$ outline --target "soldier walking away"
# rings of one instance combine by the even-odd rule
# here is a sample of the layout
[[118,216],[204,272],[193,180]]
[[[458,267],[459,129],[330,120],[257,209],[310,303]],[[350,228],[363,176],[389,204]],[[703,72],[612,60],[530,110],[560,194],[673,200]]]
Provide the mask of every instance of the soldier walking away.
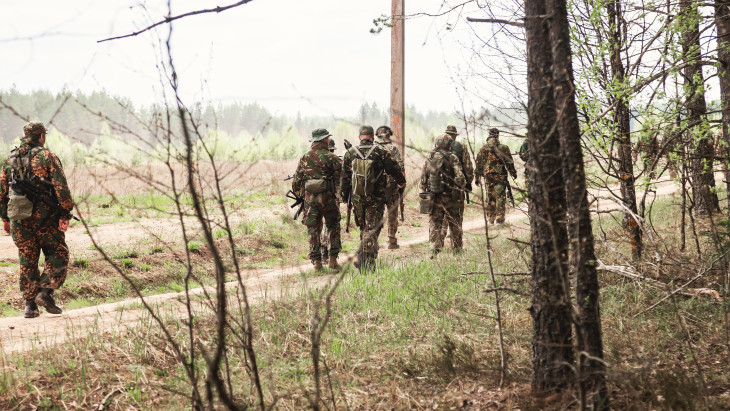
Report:
[[[40,314],[38,306],[44,307],[48,313],[59,314],[63,311],[56,304],[52,295],[55,290],[62,286],[66,278],[69,255],[69,250],[65,241],[65,235],[74,205],[61,163],[57,156],[43,146],[46,140],[46,128],[42,122],[29,122],[24,127],[24,136],[19,147],[13,150],[0,171],[0,214],[2,218],[4,231],[11,235],[19,251],[20,268],[19,279],[20,289],[26,301],[25,318],[34,318]],[[37,270],[41,250],[44,254],[45,264],[42,274]]]
[[460,203],[463,196],[463,191],[466,181],[458,157],[451,151],[452,139],[450,135],[444,134],[436,139],[435,146],[425,163],[422,170],[419,188],[420,192],[429,197],[432,202],[430,214],[429,237],[431,253],[431,258],[435,257],[443,248],[447,224],[451,232],[451,238],[452,248],[457,252],[463,248],[462,235],[462,228],[459,221]]
[[477,156],[476,163],[476,184],[480,186],[480,179],[485,181],[488,201],[487,208],[487,216],[490,223],[503,224],[505,219],[505,212],[506,190],[509,183],[507,179],[508,172],[514,180],[517,176],[509,147],[499,142],[499,130],[495,128],[490,128],[487,143],[480,150]]
[[[457,140],[458,133],[455,126],[451,125],[448,125],[445,132],[452,139],[450,151],[455,154],[459,161],[465,178],[466,184],[463,189],[459,190],[460,197],[457,201],[459,205],[459,212],[457,218],[459,227],[463,227],[463,223],[465,203],[465,199],[472,190],[472,182],[474,178],[474,168],[469,153],[468,148]],[[442,229],[446,230],[448,229],[448,225],[444,224]],[[446,231],[444,233],[444,237],[445,239]]]
[[337,193],[342,167],[341,159],[329,150],[330,137],[333,136],[324,128],[312,131],[310,151],[301,158],[294,176],[292,187],[293,192],[304,198],[307,212],[303,222],[306,226],[309,239],[309,252],[308,256],[313,265],[315,270],[323,270],[320,238],[323,222],[329,232],[328,267],[332,269],[339,270],[337,258],[341,250],[340,227],[340,213]]
[[[330,231],[325,224],[323,226],[320,238],[321,256],[322,256],[321,260],[323,264],[328,263],[329,259],[329,253],[330,243],[329,239],[330,235]],[[336,149],[334,140],[330,138],[328,145],[329,150],[332,154]],[[337,182],[339,185],[339,180]]]
[[528,172],[530,170],[531,164],[529,161],[530,160],[528,140],[526,139],[520,147],[518,154],[520,158],[525,164],[525,168],[524,172],[525,176],[525,181],[524,198],[529,199],[529,186],[530,182]]
[[384,146],[374,143],[374,129],[370,126],[361,126],[359,132],[360,145],[351,147],[344,155],[341,189],[341,198],[345,202],[350,198],[349,206],[353,208],[355,213],[355,221],[361,232],[361,239],[357,259],[354,264],[357,268],[364,269],[373,268],[378,255],[378,238],[384,222],[383,218],[386,201],[386,188],[388,175],[393,178],[401,195],[407,181],[397,161]]
[[[399,247],[396,236],[398,228],[398,210],[403,200],[398,190],[398,186],[393,177],[388,174],[385,191],[388,227],[389,249],[398,249]],[[390,152],[391,155],[397,162],[403,175],[405,176],[405,171],[404,162],[400,152],[396,146],[391,140],[392,130],[387,126],[382,126],[377,129],[376,136],[376,142]]]

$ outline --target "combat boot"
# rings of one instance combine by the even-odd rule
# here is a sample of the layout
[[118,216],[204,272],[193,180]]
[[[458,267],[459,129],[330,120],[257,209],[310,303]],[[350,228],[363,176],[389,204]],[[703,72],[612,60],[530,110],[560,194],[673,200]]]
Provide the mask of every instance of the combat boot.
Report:
[[341,268],[337,261],[337,256],[329,256],[329,261],[328,268],[339,271]]
[[388,249],[399,249],[400,247],[397,242],[397,239],[395,238],[391,238],[389,242]]
[[26,304],[24,317],[27,318],[34,318],[39,316],[40,314],[37,305],[33,299],[29,299],[31,300],[26,300]]
[[52,296],[53,289],[47,288],[41,288],[39,294],[35,298],[35,303],[39,306],[44,307],[48,313],[55,314],[62,314],[62,309],[56,305],[54,300]]
[[320,260],[314,260],[313,262],[314,270],[317,271],[321,271],[323,268],[322,261]]

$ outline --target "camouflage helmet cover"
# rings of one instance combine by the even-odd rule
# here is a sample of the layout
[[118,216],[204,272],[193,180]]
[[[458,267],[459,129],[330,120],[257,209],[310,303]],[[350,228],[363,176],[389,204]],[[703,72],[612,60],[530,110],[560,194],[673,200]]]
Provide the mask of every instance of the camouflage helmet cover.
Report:
[[444,149],[448,148],[452,141],[452,137],[448,134],[444,134],[437,137],[435,143],[435,147],[438,148]]
[[362,136],[367,135],[372,136],[374,135],[374,131],[372,126],[366,125],[364,125],[360,127],[359,131],[359,135]]
[[489,137],[498,137],[500,133],[499,129],[495,128],[491,128],[489,131]]
[[45,125],[41,122],[33,121],[26,124],[23,126],[24,135],[27,136],[37,137],[47,132]]
[[332,136],[326,129],[322,128],[313,131],[310,140],[311,142],[315,142],[320,141],[328,137]]
[[456,127],[453,125],[448,125],[446,129],[445,133],[452,136],[453,137],[458,136],[458,133]]
[[379,141],[387,142],[390,141],[390,137],[394,134],[389,126],[383,125],[378,128],[376,132],[376,135]]

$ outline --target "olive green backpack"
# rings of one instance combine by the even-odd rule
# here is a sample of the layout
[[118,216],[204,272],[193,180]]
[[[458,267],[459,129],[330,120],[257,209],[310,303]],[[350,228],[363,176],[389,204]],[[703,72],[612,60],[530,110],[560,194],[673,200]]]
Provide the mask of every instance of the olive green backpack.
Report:
[[26,181],[30,183],[32,175],[31,166],[31,162],[37,153],[42,150],[42,147],[34,147],[24,156],[20,155],[17,149],[13,150],[8,159],[9,164],[11,168],[11,173],[9,181],[9,198],[7,210],[8,219],[17,221],[24,220],[32,215],[34,208],[34,203],[26,194],[16,188],[14,182],[17,181]]

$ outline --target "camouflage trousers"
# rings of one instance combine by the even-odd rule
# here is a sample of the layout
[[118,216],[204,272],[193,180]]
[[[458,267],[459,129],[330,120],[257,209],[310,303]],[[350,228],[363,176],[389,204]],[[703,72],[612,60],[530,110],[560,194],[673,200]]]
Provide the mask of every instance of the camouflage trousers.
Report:
[[388,231],[389,243],[397,243],[397,239],[396,236],[398,228],[399,223],[398,218],[400,202],[400,196],[396,190],[396,194],[389,199],[386,204],[387,212]]
[[361,242],[358,250],[358,256],[361,266],[372,267],[378,256],[379,247],[378,243],[378,239],[384,223],[384,217],[385,201],[374,199],[356,199],[352,203],[356,223],[361,231]]
[[[444,203],[445,205],[447,203],[446,199],[449,199],[448,204],[454,204],[459,207],[454,212],[456,213],[455,218],[458,226],[460,230],[458,235],[459,239],[459,244],[462,244],[463,230],[463,222],[465,206],[465,196],[462,192],[458,199],[453,199],[453,197],[445,198]],[[450,225],[447,223],[445,223],[440,226],[444,233],[441,234],[442,238],[441,244],[443,245],[443,242],[449,230]],[[453,245],[453,237],[452,239],[452,247]],[[461,246],[457,248],[461,250]],[[436,203],[433,205],[436,206]],[[457,249],[456,247],[453,248]]]
[[431,250],[439,251],[443,249],[447,228],[451,231],[451,245],[454,250],[461,250],[463,247],[463,235],[462,226],[459,220],[461,211],[459,207],[463,207],[463,202],[456,201],[450,196],[437,195],[434,199],[433,209],[430,215],[429,239]]
[[309,252],[308,257],[312,262],[320,260],[322,256],[321,243],[321,236],[323,229],[323,224],[329,235],[328,243],[328,255],[337,257],[341,249],[340,226],[340,213],[339,206],[335,197],[329,194],[317,195],[313,195],[307,194],[307,212],[304,222],[307,228],[307,232],[309,244]]
[[505,216],[506,192],[506,187],[503,180],[496,178],[487,178],[486,184],[487,202],[487,217],[490,222],[494,222],[495,220],[499,223],[504,222]]
[[[14,242],[18,248],[20,265],[19,280],[20,289],[25,300],[33,300],[39,292],[39,287],[57,289],[62,286],[66,278],[69,259],[69,250],[65,241],[65,233],[58,230],[58,219],[51,219],[42,226],[37,222],[11,222],[11,234]],[[42,251],[46,262],[42,273],[38,269],[39,257]]]

